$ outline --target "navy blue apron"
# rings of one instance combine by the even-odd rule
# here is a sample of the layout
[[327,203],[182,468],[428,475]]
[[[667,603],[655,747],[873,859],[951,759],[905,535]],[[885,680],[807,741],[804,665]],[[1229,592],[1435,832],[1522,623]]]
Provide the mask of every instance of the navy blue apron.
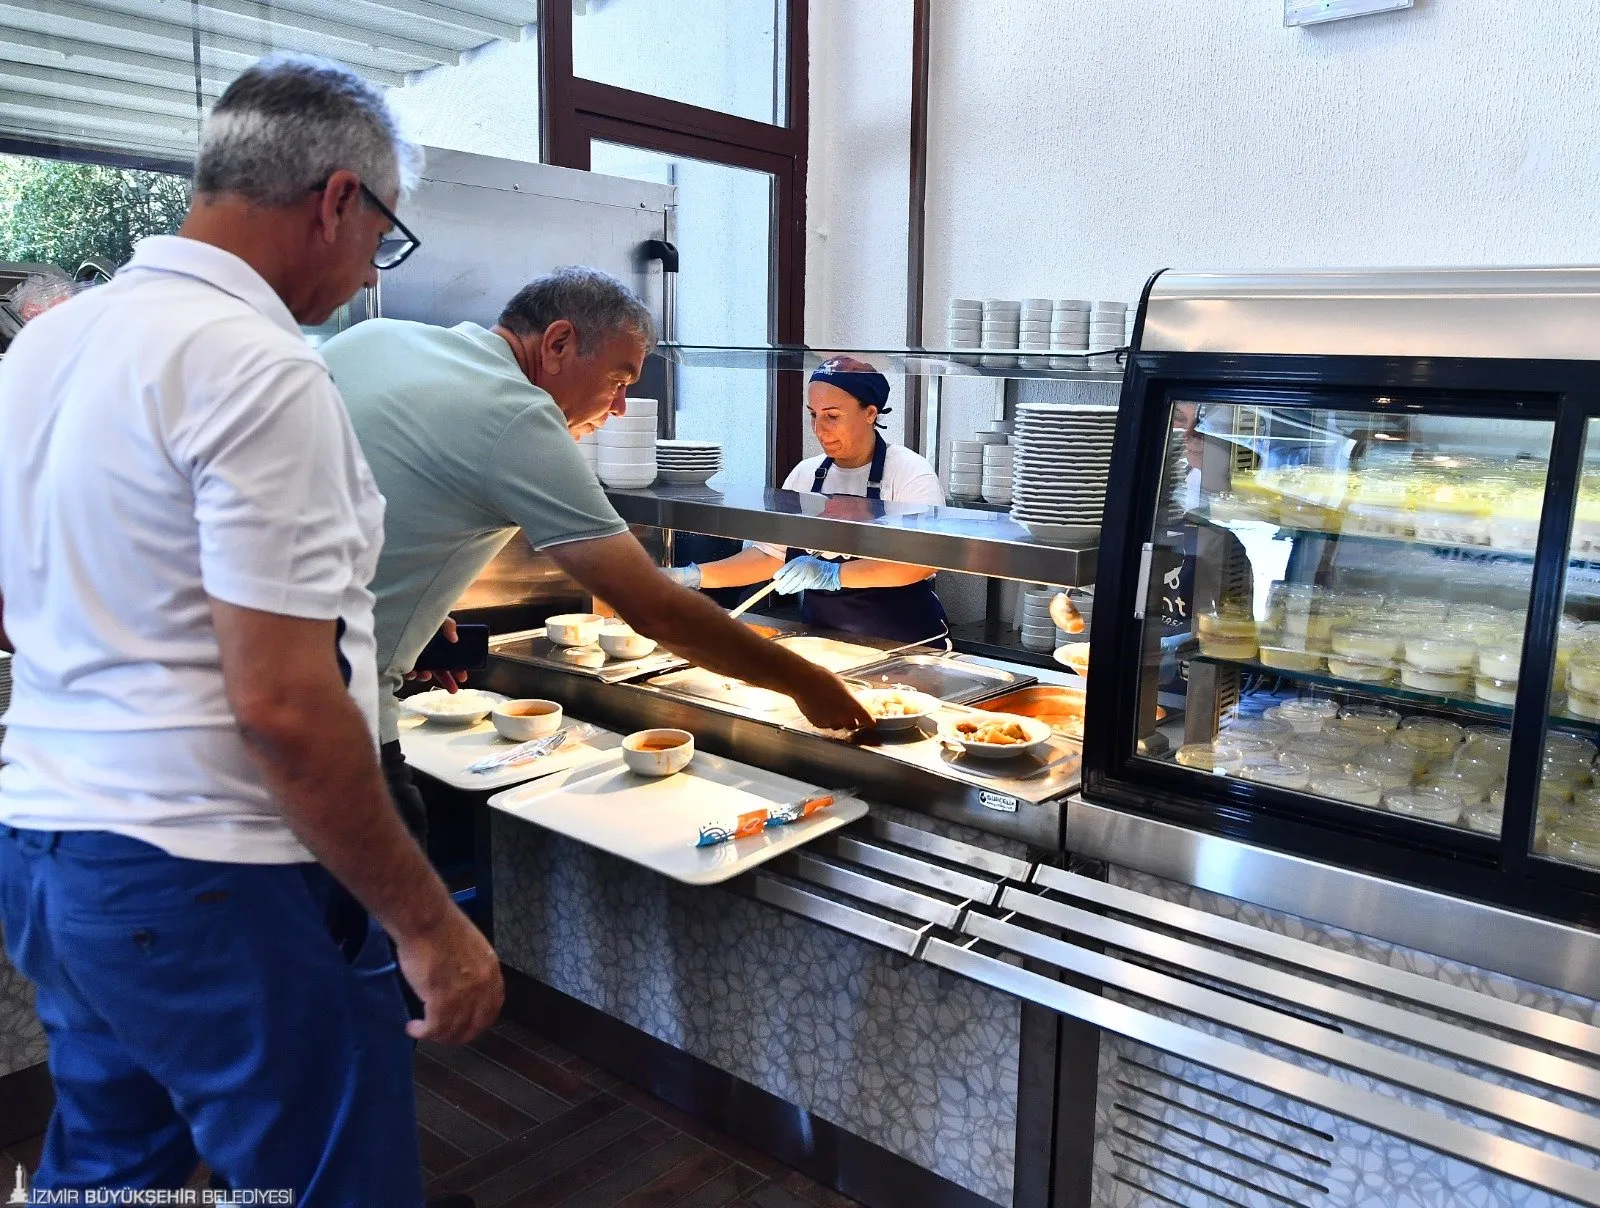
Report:
[[[801,595],[801,618],[809,625],[838,632],[864,634],[903,643],[940,639],[948,633],[948,619],[930,578],[917,583],[899,587],[842,589],[836,592],[805,591]],[[888,445],[877,433],[865,498],[879,501]],[[817,470],[811,492],[822,495],[826,475],[835,463],[826,456]],[[788,561],[804,555],[807,551],[791,548],[785,553]]]

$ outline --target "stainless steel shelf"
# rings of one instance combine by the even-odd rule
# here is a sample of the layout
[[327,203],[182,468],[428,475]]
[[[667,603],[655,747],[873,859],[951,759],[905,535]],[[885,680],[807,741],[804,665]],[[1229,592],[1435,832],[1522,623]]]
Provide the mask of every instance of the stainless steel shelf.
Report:
[[835,356],[848,355],[870,363],[883,372],[928,377],[981,377],[1011,379],[1034,379],[1121,384],[1127,348],[1103,352],[1055,352],[1043,354],[1024,354],[1017,351],[956,349],[936,350],[913,348],[889,349],[832,349],[797,346],[710,346],[663,342],[656,350],[667,361],[689,367],[732,368],[806,373]]
[[1094,583],[1097,567],[1098,529],[1069,530],[1077,535],[1062,541],[1043,540],[1006,514],[939,506],[871,501],[858,497],[828,497],[778,490],[737,490],[723,492],[704,487],[657,487],[634,491],[607,491],[621,518],[632,524],[867,557],[1009,579],[1074,586]]

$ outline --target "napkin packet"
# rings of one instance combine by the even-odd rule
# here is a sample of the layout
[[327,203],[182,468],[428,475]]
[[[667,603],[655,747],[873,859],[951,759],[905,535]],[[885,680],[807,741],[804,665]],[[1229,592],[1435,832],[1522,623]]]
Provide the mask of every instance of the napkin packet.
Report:
[[835,793],[823,792],[799,801],[771,804],[762,809],[747,811],[736,816],[730,824],[726,819],[702,824],[694,847],[709,847],[761,834],[767,829],[795,823],[826,808],[835,802]]

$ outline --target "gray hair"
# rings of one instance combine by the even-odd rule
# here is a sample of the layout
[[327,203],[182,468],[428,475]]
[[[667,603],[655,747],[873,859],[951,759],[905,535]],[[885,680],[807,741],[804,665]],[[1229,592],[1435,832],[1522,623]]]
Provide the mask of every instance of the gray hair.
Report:
[[520,336],[540,333],[561,318],[574,324],[580,355],[589,355],[599,343],[619,332],[631,332],[643,338],[647,353],[654,349],[657,338],[655,324],[649,309],[629,287],[608,273],[585,266],[561,267],[521,288],[505,307],[497,323]]
[[219,98],[202,131],[194,184],[197,193],[234,193],[260,205],[293,205],[341,169],[353,172],[375,193],[385,198],[402,195],[413,185],[421,167],[421,149],[406,140],[379,90],[353,72],[326,60],[299,55],[263,58],[239,75]]

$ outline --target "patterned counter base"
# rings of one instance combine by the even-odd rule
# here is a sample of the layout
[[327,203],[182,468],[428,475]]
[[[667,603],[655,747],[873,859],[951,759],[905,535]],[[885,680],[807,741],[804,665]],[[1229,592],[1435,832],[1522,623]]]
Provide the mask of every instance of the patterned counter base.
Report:
[[9,964],[0,949],[0,1077],[44,1062],[47,1058],[47,1040],[34,1009],[33,985]]
[[1002,1205],[1012,1201],[1020,1023],[1016,1000],[724,891],[688,888],[495,811],[492,821],[496,942],[502,959],[512,967]]
[[[1554,1208],[1568,1201],[1123,1039],[1105,1036],[1101,1049],[1094,1208],[1138,1208],[1151,1203],[1197,1208],[1226,1203],[1258,1208],[1460,1208]],[[1126,869],[1111,867],[1110,883],[1343,952],[1591,1023],[1595,1021],[1595,1002]],[[1361,1087],[1378,1085],[1355,1073],[1153,1005],[1146,1009]],[[1594,1156],[1448,1106],[1443,1113],[1591,1166]],[[1580,1108],[1581,1101],[1479,1069],[1475,1075]],[[1415,1053],[1410,1045],[1347,1025],[1340,1030],[1398,1052]],[[1421,1104],[1419,1097],[1399,1092],[1399,1097]]]

